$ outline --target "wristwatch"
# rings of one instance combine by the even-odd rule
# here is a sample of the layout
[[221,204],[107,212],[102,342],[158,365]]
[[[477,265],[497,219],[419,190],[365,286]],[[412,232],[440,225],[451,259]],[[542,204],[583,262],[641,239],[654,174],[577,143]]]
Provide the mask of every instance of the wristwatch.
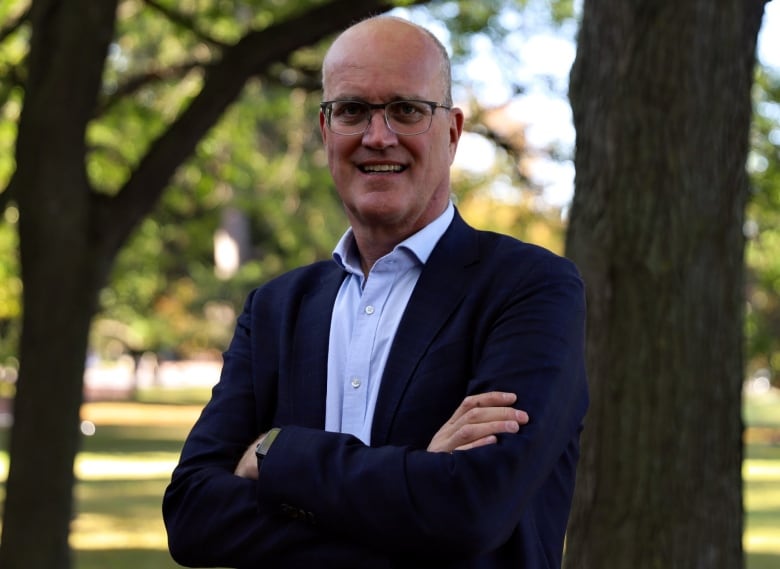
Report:
[[273,428],[269,430],[256,447],[255,453],[258,460],[258,466],[265,457],[275,439],[278,435],[281,430],[280,428]]

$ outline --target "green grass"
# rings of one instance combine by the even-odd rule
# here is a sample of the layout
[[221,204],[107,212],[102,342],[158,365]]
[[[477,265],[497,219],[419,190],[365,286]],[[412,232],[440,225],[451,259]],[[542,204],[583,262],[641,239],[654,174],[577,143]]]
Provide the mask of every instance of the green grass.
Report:
[[75,569],[124,569],[139,568],[172,569],[179,567],[170,557],[167,551],[161,513],[161,498],[184,439],[208,393],[192,395],[188,390],[179,402],[174,399],[175,394],[145,394],[143,400],[148,402],[122,405],[107,403],[86,407],[85,419],[91,415],[96,426],[94,436],[84,437],[84,447],[76,467],[80,478],[76,490],[78,513],[74,523],[71,542],[74,549]]
[[[160,513],[161,497],[184,439],[208,393],[204,390],[181,392],[149,392],[142,394],[141,403],[102,403],[85,405],[83,416],[96,424],[95,436],[84,437],[84,446],[76,465],[79,482],[76,487],[77,516],[74,521],[71,541],[74,551],[74,569],[177,569],[166,550],[165,535]],[[780,395],[772,394],[745,398],[745,418],[750,427],[744,465],[746,518],[745,540],[747,569],[772,569],[780,567]],[[0,480],[4,479],[8,457],[0,451]],[[2,432],[0,447],[6,438]]]
[[[167,552],[164,528],[161,517],[161,498],[179,454],[182,443],[208,395],[207,391],[188,391],[182,391],[180,401],[174,393],[151,392],[143,394],[142,402],[112,402],[85,404],[81,417],[95,424],[95,435],[83,437],[83,449],[76,461],[77,484],[75,490],[76,512],[71,535],[75,569],[178,569]],[[0,480],[4,479],[7,472],[7,455],[0,451]],[[0,448],[7,438],[2,432]]]
[[780,395],[776,391],[765,394],[745,396],[744,417],[749,428],[746,439],[745,458],[743,466],[744,490],[744,500],[746,512],[746,523],[744,542],[747,555],[746,569],[775,569],[780,566]]

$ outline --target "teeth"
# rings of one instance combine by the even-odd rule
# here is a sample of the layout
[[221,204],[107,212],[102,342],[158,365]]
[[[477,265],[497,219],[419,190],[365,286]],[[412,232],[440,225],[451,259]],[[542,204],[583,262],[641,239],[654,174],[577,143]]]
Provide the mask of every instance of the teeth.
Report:
[[363,166],[363,170],[367,172],[400,172],[403,168],[399,165],[378,164],[374,165],[369,165]]

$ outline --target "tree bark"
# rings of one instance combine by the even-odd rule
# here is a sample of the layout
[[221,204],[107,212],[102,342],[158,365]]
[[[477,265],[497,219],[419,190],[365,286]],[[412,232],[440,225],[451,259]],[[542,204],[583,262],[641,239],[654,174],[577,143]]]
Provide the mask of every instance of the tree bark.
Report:
[[[35,1],[31,13],[32,35],[29,56],[29,74],[16,149],[15,195],[20,209],[20,249],[25,298],[20,349],[20,369],[10,444],[11,458],[4,511],[0,566],[10,569],[56,569],[69,567],[68,530],[72,514],[73,461],[78,448],[78,419],[89,322],[94,312],[100,279],[92,252],[89,210],[90,191],[85,170],[85,127],[93,112],[100,83],[103,63],[112,34],[117,0]],[[92,33],[73,33],[85,29]]]
[[741,419],[743,268],[743,214],[749,188],[744,164],[747,156],[755,46],[765,0],[661,0],[629,2],[622,0],[586,1],[569,91],[577,134],[575,191],[567,240],[567,253],[581,268],[588,290],[588,361],[593,403],[586,422],[578,483],[568,535],[565,567],[578,569],[707,568],[742,568],[742,424]]

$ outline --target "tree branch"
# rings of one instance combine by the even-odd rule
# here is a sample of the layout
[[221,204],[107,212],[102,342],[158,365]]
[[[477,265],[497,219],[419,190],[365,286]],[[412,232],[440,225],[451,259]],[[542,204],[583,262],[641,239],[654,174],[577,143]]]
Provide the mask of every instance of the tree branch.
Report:
[[[17,65],[10,65],[6,68],[2,70],[3,81],[0,87],[0,106],[4,106],[14,87],[24,84],[23,77],[24,73],[19,73],[19,69],[25,69],[24,62]],[[27,8],[1,28],[0,29],[0,43],[3,42],[21,28],[30,18],[30,7]]]
[[236,100],[248,79],[264,72],[274,63],[285,61],[296,49],[313,44],[365,17],[386,11],[394,6],[387,0],[337,0],[262,30],[249,32],[233,46],[225,50],[222,59],[209,67],[202,90],[190,105],[152,145],[120,192],[114,197],[94,195],[96,208],[94,220],[96,232],[109,250],[118,250],[138,222],[151,211],[177,168],[190,157],[199,141],[218,121],[227,107]]
[[13,173],[9,182],[5,188],[0,192],[0,215],[4,212],[10,202],[14,200],[14,176]]
[[129,78],[117,87],[110,96],[104,99],[97,109],[95,115],[97,117],[101,116],[124,98],[155,82],[172,80],[182,78],[195,69],[204,68],[206,64],[196,60],[192,60],[175,65],[163,68],[158,68],[133,76]]
[[21,65],[12,65],[5,69],[1,69],[3,78],[2,84],[0,84],[0,107],[4,106],[10,97],[15,87],[23,86],[25,80],[19,70],[26,72],[26,68]]
[[199,28],[194,19],[185,14],[162,5],[156,0],[143,0],[148,6],[161,14],[174,24],[190,32],[200,40],[224,50],[230,46],[208,34]]
[[4,41],[21,27],[25,23],[29,20],[30,14],[30,8],[29,6],[16,17],[11,19],[7,24],[0,29],[0,43]]

